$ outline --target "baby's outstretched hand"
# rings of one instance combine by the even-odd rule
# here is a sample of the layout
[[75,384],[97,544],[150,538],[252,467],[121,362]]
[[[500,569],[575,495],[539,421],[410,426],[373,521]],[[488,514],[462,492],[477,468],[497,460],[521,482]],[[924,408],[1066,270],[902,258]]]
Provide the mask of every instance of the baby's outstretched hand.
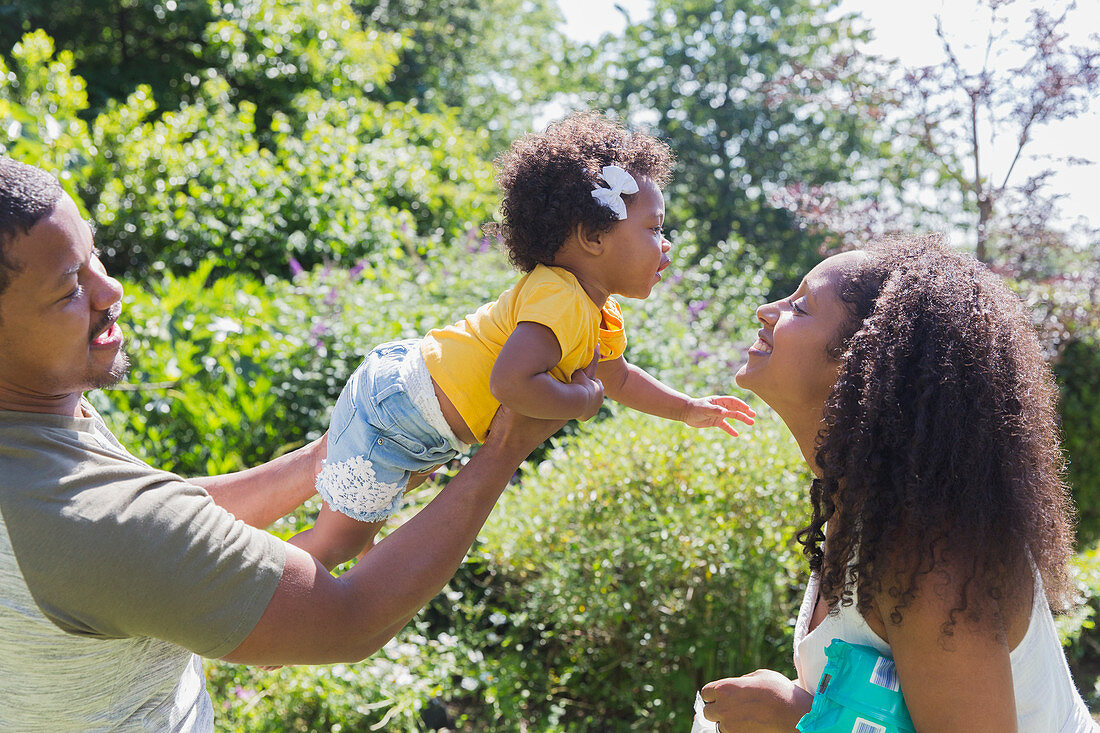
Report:
[[680,420],[692,427],[700,428],[709,427],[718,427],[735,437],[739,434],[727,420],[735,419],[751,426],[754,422],[755,413],[744,401],[732,396],[712,395],[707,397],[690,399],[684,409]]

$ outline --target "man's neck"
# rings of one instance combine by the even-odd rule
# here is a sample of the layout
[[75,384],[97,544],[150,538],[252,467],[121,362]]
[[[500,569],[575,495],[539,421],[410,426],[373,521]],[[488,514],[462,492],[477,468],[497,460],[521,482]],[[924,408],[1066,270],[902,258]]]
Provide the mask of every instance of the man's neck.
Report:
[[78,392],[61,395],[44,395],[29,393],[0,386],[0,410],[45,414],[54,414],[72,417],[83,417],[82,402],[83,393]]

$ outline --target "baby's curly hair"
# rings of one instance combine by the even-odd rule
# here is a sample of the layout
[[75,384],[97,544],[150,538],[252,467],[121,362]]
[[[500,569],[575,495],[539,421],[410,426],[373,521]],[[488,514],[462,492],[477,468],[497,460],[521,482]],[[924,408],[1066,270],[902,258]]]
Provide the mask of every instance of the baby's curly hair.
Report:
[[[590,194],[597,185],[604,185],[599,176],[604,166],[617,164],[636,177],[649,177],[661,189],[669,182],[674,158],[668,145],[648,135],[632,131],[604,116],[593,112],[580,112],[553,123],[542,134],[529,134],[517,140],[496,161],[499,171],[497,180],[503,194],[501,209],[502,221],[486,228],[492,233],[499,235],[513,265],[522,272],[530,272],[537,264],[549,264],[570,233],[580,223],[596,231],[607,231],[617,221],[611,210],[598,203]],[[628,204],[631,196],[623,195]]]
[[[1002,280],[975,259],[947,248],[937,237],[907,237],[878,243],[842,278],[838,295],[852,317],[833,345],[842,367],[824,411],[824,426],[817,438],[816,458],[824,474],[811,490],[812,521],[798,536],[813,569],[820,571],[822,595],[833,605],[855,603],[862,613],[870,611],[872,593],[885,593],[894,602],[888,618],[898,624],[922,577],[931,574],[955,595],[942,632],[950,637],[960,614],[971,623],[992,619],[992,629],[1002,628],[998,601],[1024,602],[1034,568],[1040,572],[1050,606],[1064,609],[1070,596],[1066,564],[1072,553],[1072,520],[1056,421],[1056,390],[1031,321],[1020,299],[1010,292]],[[828,545],[823,547],[825,522],[830,526]]]

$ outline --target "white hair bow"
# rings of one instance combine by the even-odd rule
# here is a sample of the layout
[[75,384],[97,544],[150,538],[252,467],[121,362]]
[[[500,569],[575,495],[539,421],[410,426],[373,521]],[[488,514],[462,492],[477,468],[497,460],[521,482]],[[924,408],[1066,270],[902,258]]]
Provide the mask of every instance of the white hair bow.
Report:
[[601,204],[610,209],[616,216],[618,220],[625,220],[627,216],[626,205],[621,194],[636,194],[639,190],[639,186],[633,177],[624,169],[615,165],[602,167],[601,177],[611,188],[606,188],[597,185],[590,194]]

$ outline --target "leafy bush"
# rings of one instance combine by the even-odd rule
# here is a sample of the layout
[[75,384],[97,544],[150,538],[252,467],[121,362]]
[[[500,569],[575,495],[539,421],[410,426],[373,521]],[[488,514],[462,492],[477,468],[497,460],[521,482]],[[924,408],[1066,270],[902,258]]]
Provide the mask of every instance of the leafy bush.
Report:
[[[396,58],[389,38],[356,30],[355,47],[363,62],[346,68],[342,96],[309,89],[290,99],[288,111],[259,110],[253,102],[234,99],[232,86],[214,71],[197,86],[190,102],[175,110],[158,109],[148,87],[140,87],[124,101],[114,100],[88,125],[78,116],[89,107],[83,80],[72,74],[72,55],[64,51],[55,56],[52,41],[41,31],[27,35],[12,51],[11,69],[0,60],[0,151],[59,174],[96,222],[104,261],[110,270],[133,279],[154,279],[160,271],[189,272],[204,262],[213,262],[219,273],[284,274],[292,257],[308,267],[331,260],[351,264],[364,256],[398,257],[442,249],[491,216],[492,167],[485,161],[488,135],[461,130],[453,113],[423,114],[408,104],[385,104],[353,94],[365,74],[381,85],[389,72],[385,60]],[[289,39],[227,33],[219,35],[227,53],[247,67],[248,55],[266,44],[282,48]],[[324,5],[336,21],[352,12],[345,4]],[[256,24],[251,33],[275,32],[281,24]],[[248,5],[258,12],[278,5],[266,1]],[[260,115],[270,118],[271,131],[257,129]],[[305,52],[316,53],[310,39],[301,39]],[[294,11],[306,13],[308,3],[297,3]]]
[[475,729],[525,730],[560,724],[569,730],[669,730],[687,725],[695,692],[705,681],[762,667],[791,670],[791,626],[805,564],[791,540],[803,520],[808,476],[794,442],[775,418],[766,417],[737,440],[717,430],[701,431],[625,410],[585,430],[567,444],[558,444],[543,463],[504,496],[483,532],[484,588],[480,598],[467,597],[465,627],[471,647],[495,650],[476,665],[479,686],[464,706]]
[[1074,680],[1092,711],[1100,710],[1100,641],[1096,634],[1096,621],[1100,611],[1100,543],[1094,543],[1079,552],[1072,565],[1079,597],[1079,605],[1067,615],[1056,618],[1056,624],[1064,645]]
[[[288,281],[271,278],[263,282],[240,274],[213,278],[211,262],[187,277],[165,273],[147,288],[128,283],[121,318],[133,364],[128,383],[90,395],[117,434],[152,464],[187,475],[225,472],[256,464],[320,434],[327,426],[328,413],[346,379],[373,345],[392,339],[418,336],[429,328],[445,325],[506,287],[515,277],[500,254],[457,246],[441,251],[430,266],[417,259],[363,261],[349,270],[323,266]],[[477,279],[464,276],[475,266],[482,273]]]
[[1068,459],[1068,479],[1073,491],[1078,511],[1078,541],[1080,545],[1086,545],[1100,538],[1100,410],[1096,409],[1100,402],[1100,339],[1079,339],[1067,345],[1054,369],[1059,385],[1061,400],[1060,407],[1064,446]]
[[458,658],[473,653],[461,647],[456,636],[445,633],[427,633],[427,623],[418,619],[403,630],[401,634],[363,664],[289,667],[267,672],[241,665],[232,665],[208,661],[205,666],[208,688],[213,699],[219,730],[247,731],[251,733],[326,732],[382,730],[388,733],[424,731],[426,722],[445,714],[435,701],[453,685],[462,686],[465,680],[456,671]]
[[[287,669],[272,674],[233,665],[209,664],[210,683],[221,718],[240,730],[362,729],[417,730],[435,699],[459,724],[482,730],[511,730],[525,719],[542,731],[576,723],[584,706],[555,690],[556,680],[576,680],[577,698],[608,712],[611,727],[636,716],[655,725],[685,714],[693,689],[709,677],[743,672],[758,664],[789,665],[788,621],[793,609],[790,522],[803,490],[800,462],[786,432],[767,419],[738,440],[608,409],[603,423],[572,428],[549,449],[547,468],[526,476],[503,502],[486,551],[475,551],[453,582],[387,649],[361,665]],[[368,348],[384,340],[413,336],[453,320],[495,296],[517,279],[501,255],[473,234],[425,261],[413,252],[395,260],[370,258],[349,269],[325,266],[297,273],[292,281],[214,275],[210,264],[186,277],[165,272],[147,288],[130,283],[122,318],[134,364],[129,384],[90,395],[124,442],[151,462],[187,475],[232,470],[258,462],[319,434],[341,384]],[[629,302],[632,359],[666,366],[677,376],[690,376],[695,361],[680,351],[687,344],[729,354],[735,339],[725,332],[691,336],[681,297],[707,298],[732,312],[752,312],[748,304],[725,302],[689,269],[645,303]],[[588,645],[606,642],[609,649],[637,648],[645,652],[615,673],[629,686],[643,674],[659,677],[636,696],[623,691],[609,706],[593,695],[604,687],[581,653]],[[590,536],[596,552],[622,552],[623,575],[574,567],[565,547],[532,540],[533,522],[543,537],[567,527],[571,543]],[[595,490],[603,499],[574,503],[565,514],[551,499],[557,486],[574,486],[577,497]],[[537,677],[520,645],[544,644],[556,655]],[[317,507],[314,503],[272,528],[283,537],[295,532]],[[581,613],[567,604],[591,593],[603,601]],[[627,698],[661,704],[640,713],[624,707]],[[760,628],[737,630],[745,608]],[[558,582],[577,586],[563,607]],[[407,517],[432,494],[429,486],[405,512]],[[608,477],[599,484],[580,485],[580,476]],[[648,638],[629,635],[650,622]],[[714,464],[745,467],[715,474]],[[699,309],[700,317],[717,317],[717,309]],[[497,636],[511,641],[497,654]],[[728,369],[716,381],[729,385]]]
[[700,258],[693,243],[677,244],[672,253],[673,265],[665,271],[665,280],[646,301],[624,300],[623,307],[628,329],[627,358],[678,389],[698,395],[738,392],[732,377],[746,358],[745,348],[754,341],[759,324],[755,316],[755,308],[766,301],[770,286],[765,265],[736,239],[717,244]]

